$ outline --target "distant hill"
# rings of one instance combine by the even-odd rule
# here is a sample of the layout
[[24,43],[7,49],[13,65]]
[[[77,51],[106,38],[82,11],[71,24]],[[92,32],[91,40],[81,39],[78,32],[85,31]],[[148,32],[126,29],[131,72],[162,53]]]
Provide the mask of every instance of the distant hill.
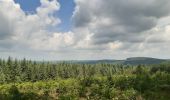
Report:
[[123,64],[135,65],[144,64],[148,65],[149,64],[159,64],[164,62],[168,60],[154,58],[144,57],[133,57],[131,58],[127,58],[124,62]]
[[102,63],[115,64],[121,64],[125,61],[123,60],[77,60],[73,61],[65,61],[71,63],[84,64],[95,64]]
[[142,64],[147,65],[154,64],[158,64],[169,61],[170,60],[162,59],[153,58],[145,57],[130,57],[132,58],[128,58],[124,60],[80,60],[66,61],[63,62],[67,63],[82,64],[95,64],[102,63],[113,64],[117,64],[132,65],[137,65]]

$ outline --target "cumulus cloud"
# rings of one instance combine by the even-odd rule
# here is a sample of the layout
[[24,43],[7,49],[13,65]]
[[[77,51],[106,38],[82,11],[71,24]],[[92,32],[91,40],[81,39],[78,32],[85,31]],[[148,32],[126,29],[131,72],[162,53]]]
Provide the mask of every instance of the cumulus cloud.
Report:
[[[57,32],[52,29],[57,27],[60,23],[62,23],[60,19],[53,15],[60,9],[60,5],[57,0],[40,0],[41,6],[39,6],[34,14],[29,13],[25,13],[20,7],[20,5],[15,3],[14,0],[0,0],[0,52],[4,51],[15,50],[26,50],[30,52],[33,50],[38,51],[47,51],[60,52],[63,59],[62,53],[66,57],[67,53],[69,57],[78,58],[92,58],[96,59],[107,58],[113,58],[113,56],[117,58],[122,58],[132,56],[151,56],[156,55],[156,57],[166,57],[169,53],[170,49],[168,45],[170,41],[170,26],[168,22],[170,21],[170,1],[168,0],[89,0],[74,0],[76,5],[72,17],[73,27],[70,31],[66,32]],[[160,52],[162,49],[166,50],[162,55]]]
[[56,17],[54,17],[54,13],[59,10],[60,6],[60,4],[56,1],[58,0],[40,0],[41,4],[41,6],[36,9],[36,13],[35,14],[27,13],[27,14],[21,9],[19,4],[17,4],[12,0],[1,0],[0,3],[0,23],[1,21],[0,28],[0,49],[10,48],[21,49],[21,48],[37,50],[57,50],[59,49],[61,45],[66,45],[68,46],[72,44],[73,40],[72,41],[73,36],[71,32],[62,33],[58,32],[54,32],[50,31],[49,27],[55,27],[60,23],[61,23],[60,19]]
[[170,13],[169,9],[170,9],[170,0],[91,0],[90,2],[86,0],[75,0],[76,6],[73,16],[74,27],[75,33],[80,34],[80,32],[85,35],[78,37],[80,38],[85,37],[90,35],[89,41],[81,40],[78,43],[88,44],[85,47],[91,49],[93,46],[94,50],[102,50],[105,52],[111,52],[109,53],[115,55],[118,53],[122,52],[120,56],[127,56],[125,57],[132,56],[152,56],[158,54],[160,56],[164,56],[159,53],[162,50],[159,48],[165,48],[168,50],[170,50],[167,46],[170,42],[168,37],[170,36],[169,23],[170,19],[169,15]]
[[75,0],[77,6],[73,16],[74,24],[75,28],[83,27],[90,30],[90,32],[95,33],[93,36],[93,42],[96,44],[102,44],[102,43],[106,44],[110,42],[118,41],[125,42],[142,42],[145,38],[146,37],[140,34],[143,33],[155,27],[156,27],[158,20],[169,15],[170,11],[169,13],[170,4],[169,0],[146,0],[148,1],[142,0],[92,0],[89,2],[85,0]]
[[0,28],[0,39],[2,39],[6,38],[9,34],[10,33],[12,33],[10,31],[12,30],[10,26],[10,22],[9,24],[8,20],[5,20],[7,19],[3,16],[5,15],[2,15],[1,11],[0,13],[0,23],[1,21]]

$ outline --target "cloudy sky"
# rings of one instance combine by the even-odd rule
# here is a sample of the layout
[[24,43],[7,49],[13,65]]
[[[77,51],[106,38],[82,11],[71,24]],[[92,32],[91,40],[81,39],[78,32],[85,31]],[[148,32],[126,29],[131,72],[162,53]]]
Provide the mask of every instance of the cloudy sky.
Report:
[[140,56],[162,58],[170,58],[170,0],[89,0],[21,0],[0,0],[0,54],[1,58],[5,58],[9,56],[20,58],[24,57],[29,59],[42,60],[67,60],[100,59],[123,59],[129,57],[135,57]]

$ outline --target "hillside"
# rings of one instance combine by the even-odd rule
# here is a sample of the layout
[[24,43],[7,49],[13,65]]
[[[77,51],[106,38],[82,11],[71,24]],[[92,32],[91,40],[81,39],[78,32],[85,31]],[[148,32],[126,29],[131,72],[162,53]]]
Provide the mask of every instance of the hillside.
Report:
[[131,58],[127,58],[124,62],[123,64],[128,64],[133,65],[144,64],[148,65],[149,64],[159,64],[164,62],[168,60],[162,59],[153,58],[145,57],[133,57]]
[[113,64],[122,64],[129,65],[133,65],[146,64],[144,65],[153,64],[159,64],[167,61],[169,60],[163,59],[152,58],[146,57],[130,57],[132,58],[128,58],[124,60],[78,60],[68,61],[64,61],[65,63],[80,64],[96,64],[100,63]]

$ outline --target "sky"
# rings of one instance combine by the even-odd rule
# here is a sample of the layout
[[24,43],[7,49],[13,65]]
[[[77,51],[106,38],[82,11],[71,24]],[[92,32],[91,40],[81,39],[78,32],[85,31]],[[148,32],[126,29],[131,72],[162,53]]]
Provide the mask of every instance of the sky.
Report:
[[170,39],[170,0],[89,0],[91,1],[85,0],[0,0],[0,54],[1,58],[6,58],[9,56],[20,59],[24,58],[36,60],[84,60],[107,59],[124,59],[130,57],[150,57],[159,58],[170,59],[170,45],[169,47]]

